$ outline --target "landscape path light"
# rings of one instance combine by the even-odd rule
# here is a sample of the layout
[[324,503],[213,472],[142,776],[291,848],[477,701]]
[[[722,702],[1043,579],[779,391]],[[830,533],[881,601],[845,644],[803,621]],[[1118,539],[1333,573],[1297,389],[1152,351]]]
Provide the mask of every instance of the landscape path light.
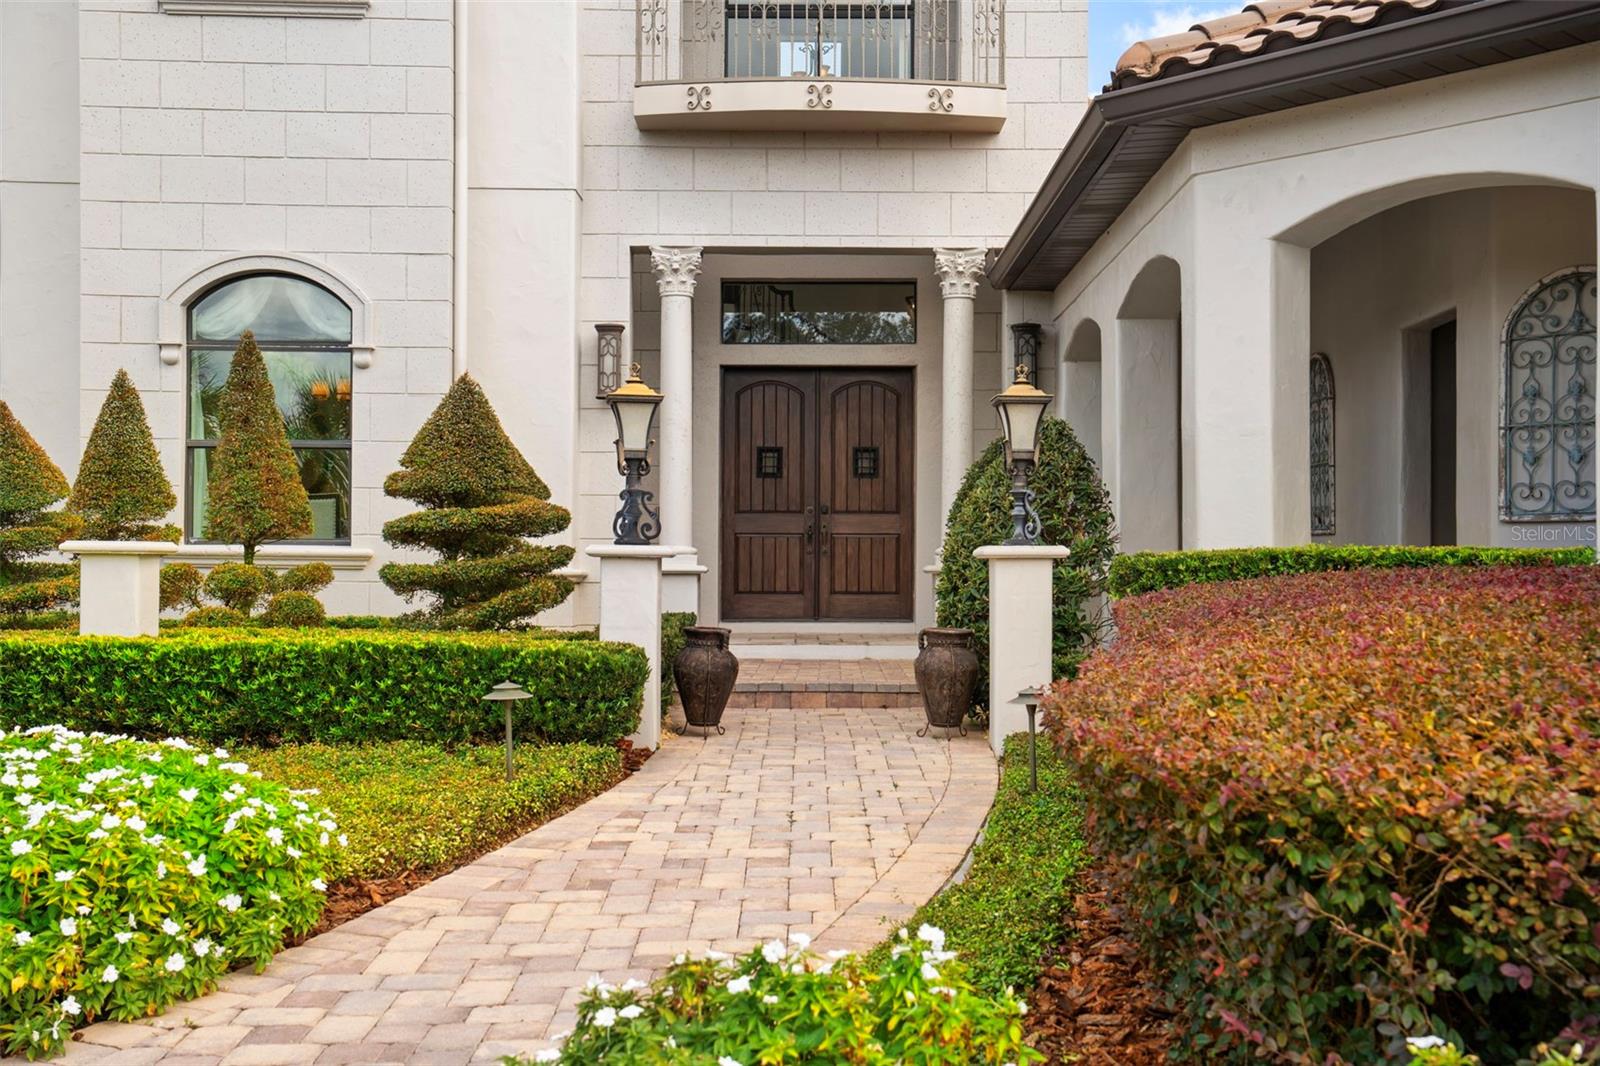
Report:
[[1004,436],[1006,463],[1012,479],[1012,536],[1003,543],[1014,546],[1040,544],[1041,522],[1033,504],[1035,494],[1028,486],[1028,476],[1036,463],[1039,428],[1046,410],[1053,397],[1030,383],[1027,365],[1018,363],[1012,385],[994,397],[992,403],[998,412]]
[[487,702],[504,704],[505,754],[505,777],[508,782],[514,777],[514,762],[513,711],[515,702],[531,698],[531,694],[526,691],[519,685],[508,680],[495,685],[482,699]]
[[1040,685],[1022,689],[1011,702],[1025,707],[1028,721],[1030,772],[1030,792],[1037,792],[1037,713],[1039,702],[1044,690]]
[[642,479],[650,471],[650,453],[657,410],[664,395],[646,385],[640,377],[641,366],[635,363],[626,382],[607,396],[617,427],[616,446],[619,472],[625,477],[625,486],[620,495],[622,504],[613,521],[614,544],[623,545],[647,545],[653,543],[660,532],[659,516],[650,505],[654,495],[641,487]]

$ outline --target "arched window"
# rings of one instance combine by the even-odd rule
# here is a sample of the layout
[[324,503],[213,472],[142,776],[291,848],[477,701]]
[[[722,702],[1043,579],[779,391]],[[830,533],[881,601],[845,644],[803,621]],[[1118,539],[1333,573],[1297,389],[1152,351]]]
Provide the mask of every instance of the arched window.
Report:
[[312,506],[313,532],[309,540],[328,543],[349,543],[351,489],[352,309],[329,290],[302,278],[279,273],[260,273],[229,279],[207,290],[189,305],[187,316],[188,474],[187,531],[190,541],[202,539],[209,491],[210,458],[219,436],[218,403],[241,333],[252,330],[261,349]]
[[1541,281],[1520,300],[1508,318],[1504,336],[1501,444],[1501,518],[1508,520],[1590,520],[1596,516],[1596,271],[1591,266],[1566,270]]
[[1312,535],[1332,535],[1335,531],[1336,502],[1335,459],[1335,395],[1333,370],[1328,355],[1314,352],[1310,361],[1310,465],[1311,531]]

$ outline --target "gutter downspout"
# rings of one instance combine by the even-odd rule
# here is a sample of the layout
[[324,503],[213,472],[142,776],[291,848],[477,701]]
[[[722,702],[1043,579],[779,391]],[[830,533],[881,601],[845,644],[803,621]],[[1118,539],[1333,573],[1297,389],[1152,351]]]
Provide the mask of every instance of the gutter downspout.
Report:
[[459,378],[467,372],[468,274],[468,149],[469,145],[468,64],[468,25],[470,0],[453,0],[453,99],[454,121],[453,161],[452,308],[452,380]]

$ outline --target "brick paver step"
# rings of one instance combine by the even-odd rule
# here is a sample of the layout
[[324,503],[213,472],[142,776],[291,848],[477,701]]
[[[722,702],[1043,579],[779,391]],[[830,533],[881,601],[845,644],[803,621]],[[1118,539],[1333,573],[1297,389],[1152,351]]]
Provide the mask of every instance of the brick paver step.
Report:
[[743,659],[730,707],[809,709],[836,708],[921,708],[921,704],[911,661],[890,659],[816,660]]

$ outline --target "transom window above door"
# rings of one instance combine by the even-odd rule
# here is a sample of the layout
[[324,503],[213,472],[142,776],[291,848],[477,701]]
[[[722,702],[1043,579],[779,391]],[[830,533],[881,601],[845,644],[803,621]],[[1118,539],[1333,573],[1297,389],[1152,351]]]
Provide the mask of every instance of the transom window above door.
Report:
[[189,306],[187,341],[187,450],[186,537],[192,542],[203,540],[212,455],[220,434],[219,402],[241,333],[252,331],[261,350],[311,504],[313,529],[309,542],[349,544],[351,491],[352,315],[350,307],[326,289],[307,280],[286,274],[264,273],[232,279],[210,289]]
[[726,344],[909,344],[916,342],[916,283],[912,281],[725,281],[722,286],[722,341]]

